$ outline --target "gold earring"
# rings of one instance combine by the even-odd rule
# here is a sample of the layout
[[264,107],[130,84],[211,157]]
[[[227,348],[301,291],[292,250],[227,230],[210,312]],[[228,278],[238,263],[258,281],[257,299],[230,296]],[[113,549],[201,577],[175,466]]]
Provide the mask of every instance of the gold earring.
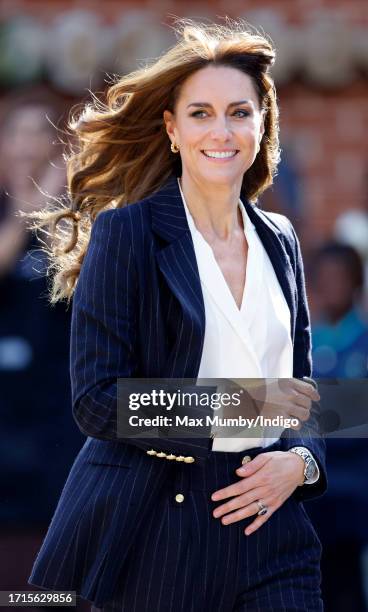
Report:
[[171,147],[170,147],[172,152],[174,153],[178,153],[179,151],[179,146],[175,143],[171,143]]

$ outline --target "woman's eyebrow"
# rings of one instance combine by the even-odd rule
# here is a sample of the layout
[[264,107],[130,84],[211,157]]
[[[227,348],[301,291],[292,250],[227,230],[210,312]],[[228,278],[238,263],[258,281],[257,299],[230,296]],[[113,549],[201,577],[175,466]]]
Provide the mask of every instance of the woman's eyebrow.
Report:
[[[234,106],[236,106],[244,104],[248,104],[253,105],[253,104],[251,100],[244,99],[244,100],[237,101],[235,102],[231,102],[228,106],[228,108]],[[195,103],[191,103],[186,107],[189,108],[190,106],[199,107],[208,107],[212,108],[211,104],[207,102],[193,102]]]

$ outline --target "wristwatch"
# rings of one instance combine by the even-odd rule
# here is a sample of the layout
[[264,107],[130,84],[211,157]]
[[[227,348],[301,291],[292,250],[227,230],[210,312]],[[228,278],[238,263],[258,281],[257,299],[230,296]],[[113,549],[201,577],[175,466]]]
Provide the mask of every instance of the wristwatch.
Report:
[[299,447],[297,446],[292,448],[288,451],[299,455],[303,459],[305,464],[304,473],[304,481],[301,486],[305,484],[313,484],[318,481],[319,475],[319,470],[318,465],[312,454],[308,449],[304,447]]

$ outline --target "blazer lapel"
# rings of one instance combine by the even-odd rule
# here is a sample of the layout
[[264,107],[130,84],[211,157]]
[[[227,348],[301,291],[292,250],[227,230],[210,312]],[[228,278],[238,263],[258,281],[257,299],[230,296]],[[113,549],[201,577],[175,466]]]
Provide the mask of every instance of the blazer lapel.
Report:
[[269,256],[279,282],[290,310],[292,342],[294,340],[297,303],[297,290],[295,276],[288,255],[280,237],[281,233],[278,230],[260,209],[247,203],[245,205],[248,214],[256,229],[265,249]]
[[153,231],[165,241],[164,245],[156,254],[157,264],[168,285],[180,304],[183,315],[182,325],[179,329],[176,343],[168,365],[168,375],[172,377],[192,377],[197,375],[199,369],[203,346],[205,327],[205,311],[199,273],[193,243],[179,189],[176,177],[172,176],[162,189],[153,194],[150,198],[150,205]]

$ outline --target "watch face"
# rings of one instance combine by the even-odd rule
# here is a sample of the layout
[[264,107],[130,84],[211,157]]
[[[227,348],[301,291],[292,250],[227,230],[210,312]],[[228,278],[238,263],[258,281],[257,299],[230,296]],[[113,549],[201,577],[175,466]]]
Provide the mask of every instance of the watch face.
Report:
[[315,473],[315,468],[314,463],[315,462],[311,461],[306,465],[305,474],[306,479],[309,479],[313,477]]

